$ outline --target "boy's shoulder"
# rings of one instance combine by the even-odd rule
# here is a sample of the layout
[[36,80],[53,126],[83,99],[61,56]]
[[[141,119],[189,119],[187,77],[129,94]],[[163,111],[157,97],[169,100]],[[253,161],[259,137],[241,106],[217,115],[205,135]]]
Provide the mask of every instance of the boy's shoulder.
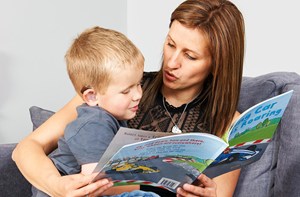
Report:
[[86,122],[91,122],[95,121],[97,122],[103,120],[107,121],[111,119],[112,120],[117,121],[115,117],[110,113],[104,109],[98,106],[88,106],[87,104],[83,104],[77,107],[77,113],[78,115],[76,120],[78,120]]
[[126,123],[120,122],[115,117],[105,110],[97,106],[89,106],[85,104],[84,104],[77,107],[77,111],[78,115],[76,119],[69,123],[66,127],[64,134],[65,139],[67,140],[76,136],[80,133],[81,137],[86,131],[89,136],[93,136],[92,134],[93,132],[96,136],[97,135],[95,131],[99,131],[104,130],[102,131],[112,130],[113,133],[116,133],[120,126],[126,126]]

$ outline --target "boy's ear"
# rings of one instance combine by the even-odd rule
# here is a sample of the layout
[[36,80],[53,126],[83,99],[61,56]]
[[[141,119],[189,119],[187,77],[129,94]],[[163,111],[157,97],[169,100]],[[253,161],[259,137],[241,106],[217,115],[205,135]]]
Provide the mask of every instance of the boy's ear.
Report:
[[98,102],[96,92],[92,89],[88,89],[84,91],[83,94],[83,100],[90,106],[94,106],[98,105]]

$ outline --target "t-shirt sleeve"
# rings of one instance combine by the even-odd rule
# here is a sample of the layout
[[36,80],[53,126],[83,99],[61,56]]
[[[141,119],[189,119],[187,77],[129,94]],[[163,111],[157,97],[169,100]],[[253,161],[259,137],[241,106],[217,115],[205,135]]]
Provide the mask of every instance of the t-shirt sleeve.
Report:
[[74,136],[67,141],[69,147],[74,156],[80,165],[98,162],[112,140],[114,136],[117,129],[113,125],[106,122],[95,121],[91,121],[83,125]]

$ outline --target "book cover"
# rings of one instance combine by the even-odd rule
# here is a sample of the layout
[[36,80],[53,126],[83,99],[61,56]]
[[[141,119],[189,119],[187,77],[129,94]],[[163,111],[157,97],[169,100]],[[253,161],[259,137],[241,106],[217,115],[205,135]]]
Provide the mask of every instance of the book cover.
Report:
[[260,158],[274,134],[292,94],[292,90],[283,94],[273,97],[258,104],[245,111],[231,126],[222,138],[210,134],[200,133],[191,133],[177,134],[157,132],[132,129],[121,127],[112,141],[93,172],[99,172],[96,179],[107,177],[111,178],[114,182],[115,186],[133,184],[139,184],[150,185],[163,188],[175,192],[177,188],[185,183],[191,183],[202,173],[212,178],[222,174],[252,163]]
[[231,126],[228,132],[222,138],[230,145],[224,151],[203,173],[212,178],[227,172],[237,169],[254,162],[260,159],[272,138],[282,117],[292,95],[293,91],[289,91],[280,95],[273,97],[255,105],[244,112],[240,116]]

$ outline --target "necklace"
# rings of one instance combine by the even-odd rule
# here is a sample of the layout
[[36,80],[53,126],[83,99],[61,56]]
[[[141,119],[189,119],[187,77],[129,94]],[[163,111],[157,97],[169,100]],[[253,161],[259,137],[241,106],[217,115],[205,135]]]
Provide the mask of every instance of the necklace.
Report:
[[[179,128],[177,125],[174,121],[171,115],[165,105],[165,101],[164,96],[162,96],[162,100],[163,106],[171,120],[174,125],[172,128],[172,133],[182,133],[182,130],[180,129]],[[185,105],[183,112],[182,112],[180,117],[177,122],[179,123],[183,115],[186,110],[187,106],[194,100],[191,101]]]

